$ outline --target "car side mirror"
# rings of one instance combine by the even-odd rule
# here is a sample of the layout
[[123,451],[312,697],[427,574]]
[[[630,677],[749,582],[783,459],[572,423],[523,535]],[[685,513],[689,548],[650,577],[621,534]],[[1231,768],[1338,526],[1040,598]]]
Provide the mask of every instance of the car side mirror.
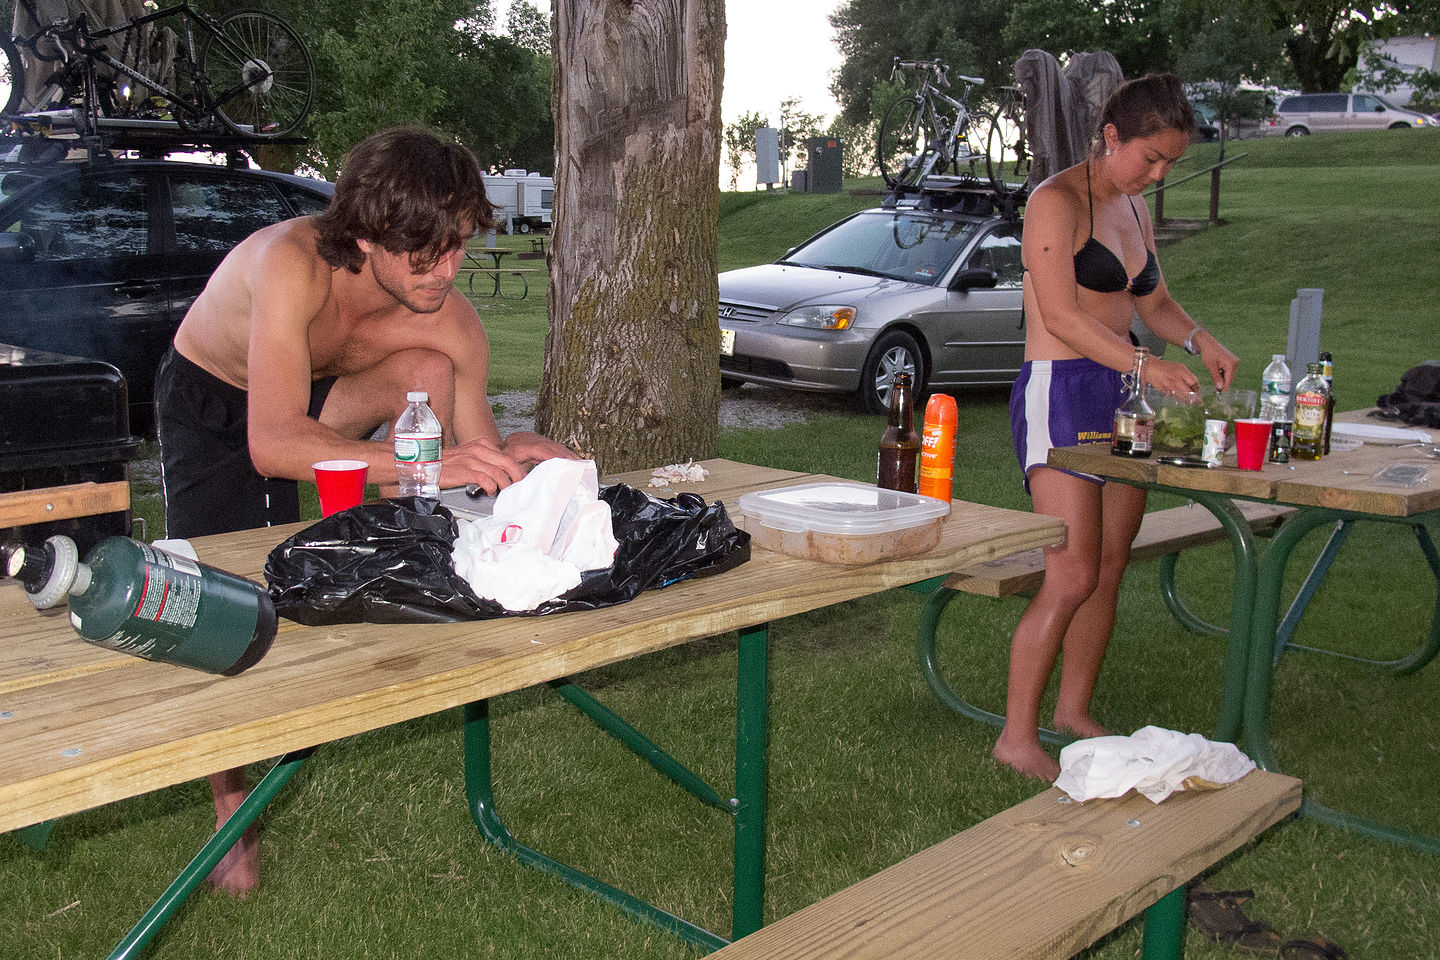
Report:
[[30,234],[21,232],[0,232],[0,263],[29,263],[34,261],[36,256],[36,245],[34,239]]
[[951,285],[951,289],[962,291],[979,288],[995,288],[998,283],[998,274],[993,270],[985,268],[968,268],[960,272],[955,278]]

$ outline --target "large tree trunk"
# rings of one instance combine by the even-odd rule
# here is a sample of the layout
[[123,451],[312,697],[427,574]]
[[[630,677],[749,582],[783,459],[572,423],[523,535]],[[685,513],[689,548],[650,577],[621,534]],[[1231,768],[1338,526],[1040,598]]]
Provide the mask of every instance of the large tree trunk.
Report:
[[545,367],[537,414],[538,429],[595,457],[606,473],[714,455],[719,402],[717,269],[721,83],[725,26],[723,0],[556,0],[555,9],[553,105],[556,122],[556,185]]

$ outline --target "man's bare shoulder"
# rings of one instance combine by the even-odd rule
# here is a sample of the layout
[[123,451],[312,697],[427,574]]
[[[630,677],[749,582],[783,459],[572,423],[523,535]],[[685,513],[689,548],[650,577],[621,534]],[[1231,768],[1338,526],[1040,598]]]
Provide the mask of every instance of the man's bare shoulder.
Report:
[[318,235],[311,216],[283,221],[257,230],[238,245],[229,258],[245,268],[260,268],[267,272],[277,271],[283,276],[311,279],[330,275],[331,267],[318,252],[316,241]]

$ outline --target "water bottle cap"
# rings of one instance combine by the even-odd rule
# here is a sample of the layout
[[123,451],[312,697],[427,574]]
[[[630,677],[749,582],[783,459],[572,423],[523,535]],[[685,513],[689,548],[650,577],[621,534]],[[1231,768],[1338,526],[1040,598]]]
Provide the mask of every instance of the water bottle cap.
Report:
[[406,396],[407,402],[411,403],[420,402],[428,402],[428,392],[424,391],[409,391]]

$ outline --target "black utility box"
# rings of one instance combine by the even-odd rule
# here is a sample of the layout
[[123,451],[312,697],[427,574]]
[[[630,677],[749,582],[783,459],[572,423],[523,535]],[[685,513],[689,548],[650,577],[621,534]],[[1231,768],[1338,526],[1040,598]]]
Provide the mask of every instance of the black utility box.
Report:
[[808,191],[814,193],[839,193],[842,188],[843,154],[844,139],[836,137],[814,137],[806,140],[808,162],[807,183]]
[[[114,366],[103,362],[0,344],[0,494],[89,482],[129,481],[130,463],[142,441],[129,432],[128,393],[124,378]],[[125,510],[0,530],[0,543],[21,540],[32,545],[58,533],[73,538],[83,558],[94,544],[111,535],[130,535],[130,512]]]

